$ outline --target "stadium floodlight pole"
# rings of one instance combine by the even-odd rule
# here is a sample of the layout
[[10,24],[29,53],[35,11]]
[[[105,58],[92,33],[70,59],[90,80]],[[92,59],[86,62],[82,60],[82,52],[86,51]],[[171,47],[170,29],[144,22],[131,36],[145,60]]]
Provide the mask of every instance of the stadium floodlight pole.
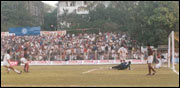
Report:
[[172,69],[175,70],[174,62],[175,64],[174,59],[174,31],[172,31],[172,36],[171,34],[172,38]]

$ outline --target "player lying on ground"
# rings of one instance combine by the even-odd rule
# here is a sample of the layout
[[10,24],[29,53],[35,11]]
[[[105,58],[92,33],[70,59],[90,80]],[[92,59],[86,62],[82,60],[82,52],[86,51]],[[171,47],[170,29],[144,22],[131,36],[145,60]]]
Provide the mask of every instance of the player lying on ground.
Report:
[[155,65],[155,68],[158,69],[162,66],[162,62],[161,62],[160,58],[156,59],[158,60],[158,64]]
[[130,67],[131,63],[130,60],[127,64],[127,61],[126,63],[124,59],[122,63],[121,61],[121,64],[116,66],[111,67],[110,69],[111,69],[124,70],[128,68],[129,68],[130,71],[131,69],[131,65]]
[[160,53],[158,53],[156,59],[157,57],[158,62],[155,66],[154,68],[159,69],[162,65],[162,61]]
[[11,51],[9,50],[7,50],[7,55],[6,53],[3,61],[3,65],[6,69],[7,67],[7,72],[8,74],[10,70],[12,70],[17,73],[20,74],[22,73],[22,71],[18,71],[18,70],[13,68],[10,63],[10,58],[11,58],[10,54],[11,56]]

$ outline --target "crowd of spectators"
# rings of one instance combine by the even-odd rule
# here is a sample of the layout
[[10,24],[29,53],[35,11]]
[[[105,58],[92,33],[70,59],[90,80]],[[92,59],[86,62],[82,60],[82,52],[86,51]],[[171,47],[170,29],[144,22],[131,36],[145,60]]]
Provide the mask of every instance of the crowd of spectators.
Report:
[[120,54],[119,54],[118,50],[121,46],[123,44],[128,51],[130,57],[126,57],[129,58],[134,58],[134,57],[138,58],[137,54],[130,52],[133,50],[132,46],[133,42],[130,37],[129,37],[124,33],[107,32],[103,33],[99,32],[98,34],[93,33],[91,34],[85,34],[87,33],[81,34],[76,34],[78,35],[72,34],[67,34],[63,36],[57,35],[49,35],[29,36],[5,36],[1,37],[1,58],[2,60],[4,54],[5,54],[7,49],[12,49],[12,59],[17,60],[20,58],[24,48],[27,48],[28,59],[34,61],[34,60],[39,61],[57,61],[78,60],[112,60],[119,59]]

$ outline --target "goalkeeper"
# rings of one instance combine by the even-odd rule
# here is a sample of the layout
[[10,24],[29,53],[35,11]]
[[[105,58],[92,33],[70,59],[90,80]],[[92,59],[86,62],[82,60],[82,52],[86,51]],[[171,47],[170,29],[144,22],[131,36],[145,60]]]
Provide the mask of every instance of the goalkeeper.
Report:
[[111,69],[124,70],[128,68],[130,69],[128,70],[131,70],[131,66],[130,68],[131,62],[129,60],[128,64],[126,61],[125,63],[125,59],[124,62],[123,62],[119,65],[111,67],[110,69]]

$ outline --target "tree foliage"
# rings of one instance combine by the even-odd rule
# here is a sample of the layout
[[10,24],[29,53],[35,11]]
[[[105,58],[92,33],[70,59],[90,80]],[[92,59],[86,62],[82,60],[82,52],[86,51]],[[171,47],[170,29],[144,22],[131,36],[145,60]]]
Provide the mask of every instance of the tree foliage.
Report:
[[24,8],[27,8],[25,7],[23,2],[18,2],[18,3],[15,1],[1,1],[1,31],[8,31],[8,28],[13,27],[31,26],[35,26],[36,24],[34,23],[34,19],[35,20],[33,16],[31,16],[28,10]]
[[[57,8],[55,9],[51,12],[47,12],[49,11],[45,9],[44,16],[44,22],[43,27],[42,25],[43,30],[49,31],[53,31],[57,29],[56,27],[57,25]],[[50,26],[53,25],[52,27]]]
[[152,43],[151,44],[156,46],[160,44],[166,44],[167,42],[167,38],[171,31],[179,31],[179,2],[175,1],[141,1],[137,2],[131,1],[112,1],[110,5],[107,8],[102,4],[97,5],[94,9],[90,8],[90,6],[88,7],[89,11],[89,14],[84,18],[83,19],[81,15],[73,14],[69,15],[69,19],[76,24],[72,26],[73,29],[80,28],[100,28],[102,32],[103,31],[110,31],[117,30],[121,31],[126,32],[134,39],[138,41],[140,45],[144,45],[148,43]]
[[[70,29],[81,29],[88,28],[101,29],[101,31],[120,31],[127,32],[131,37],[132,38],[138,41],[140,45],[143,45],[149,43],[156,46],[160,44],[167,44],[168,38],[167,38],[171,31],[179,32],[179,2],[177,1],[111,1],[111,4],[107,7],[106,7],[102,4],[97,4],[96,6],[95,2],[86,7],[89,11],[89,14],[82,15],[76,14],[75,13],[63,15],[62,20],[65,19],[72,24]],[[5,31],[9,27],[24,26],[31,25],[35,25],[35,23],[31,22],[35,19],[31,16],[29,16],[29,14],[27,10],[23,8],[23,4],[19,4],[18,7],[14,7],[16,3],[14,2],[2,1],[1,4],[1,18],[4,20],[1,20],[1,31]],[[44,22],[43,29],[48,30],[55,30],[56,28],[55,29],[57,22],[57,7],[54,11],[50,12],[48,12],[48,7],[46,11],[45,9],[44,18]],[[54,28],[51,28],[51,25],[54,25]],[[13,8],[18,8],[17,10]]]

